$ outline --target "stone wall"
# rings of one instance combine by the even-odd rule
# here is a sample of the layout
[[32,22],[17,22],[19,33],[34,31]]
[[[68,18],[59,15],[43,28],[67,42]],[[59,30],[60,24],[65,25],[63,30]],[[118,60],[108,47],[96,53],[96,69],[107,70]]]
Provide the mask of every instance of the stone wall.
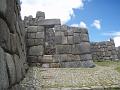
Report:
[[[25,40],[25,33],[22,22],[20,15],[20,1],[18,0],[0,0],[0,90],[7,90],[12,87],[17,83],[19,83],[24,76],[26,72],[27,68],[26,57]],[[19,89],[14,89],[17,90]]]
[[96,42],[91,43],[91,49],[93,60],[118,60],[118,57],[114,42],[113,38],[112,40],[111,38],[110,41]]
[[116,48],[118,56],[119,61],[120,59],[120,46]]
[[25,17],[24,21],[26,29],[27,35],[26,33],[27,47],[27,53],[28,61],[30,65],[38,65],[44,67],[93,67],[94,65],[92,61],[92,58],[90,50],[90,45],[89,40],[88,33],[87,29],[74,27],[70,27],[65,25],[61,25],[60,20],[58,19],[45,19],[45,15],[44,12],[40,12],[40,11],[36,13],[36,18],[34,18],[31,16]]
[[83,28],[73,27],[69,27],[64,25],[62,26],[57,26],[54,28],[55,32],[55,47],[56,51],[55,58],[56,61],[60,62],[60,66],[63,67],[92,67],[93,65],[92,58],[90,50],[90,45],[89,40],[88,33],[87,29]]

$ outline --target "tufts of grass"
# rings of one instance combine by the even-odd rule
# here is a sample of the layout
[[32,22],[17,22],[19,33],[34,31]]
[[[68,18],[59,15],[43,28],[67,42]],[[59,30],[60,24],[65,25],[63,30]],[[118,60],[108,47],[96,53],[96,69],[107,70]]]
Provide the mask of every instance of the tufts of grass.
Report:
[[120,66],[119,66],[114,69],[117,70],[120,74]]

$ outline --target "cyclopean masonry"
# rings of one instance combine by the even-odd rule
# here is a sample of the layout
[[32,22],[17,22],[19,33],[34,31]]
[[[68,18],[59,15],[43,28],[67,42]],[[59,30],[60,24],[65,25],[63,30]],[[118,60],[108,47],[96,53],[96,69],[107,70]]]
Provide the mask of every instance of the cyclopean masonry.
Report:
[[89,39],[88,32],[86,28],[72,27],[67,26],[65,25],[61,25],[61,23],[59,19],[45,19],[45,15],[44,12],[39,11],[36,15],[36,18],[31,17],[33,16],[25,17],[24,22],[26,30],[27,34],[26,32],[27,51],[27,58],[30,65],[38,65],[42,67],[66,67],[94,67],[94,64],[92,60],[92,56],[90,50],[90,44]]
[[93,60],[98,60],[96,61],[105,60],[115,60],[113,61],[118,60],[118,56],[119,56],[117,53],[117,51],[115,47],[114,40],[112,39],[110,39],[110,41],[96,42],[92,42],[91,45],[91,51]]
[[[18,84],[24,77],[26,73],[27,67],[26,57],[25,38],[25,32],[23,24],[21,19],[20,10],[21,10],[20,5],[20,1],[18,0],[0,0],[0,90],[20,90],[20,86],[19,88],[16,84]],[[16,85],[15,87],[13,86]]]

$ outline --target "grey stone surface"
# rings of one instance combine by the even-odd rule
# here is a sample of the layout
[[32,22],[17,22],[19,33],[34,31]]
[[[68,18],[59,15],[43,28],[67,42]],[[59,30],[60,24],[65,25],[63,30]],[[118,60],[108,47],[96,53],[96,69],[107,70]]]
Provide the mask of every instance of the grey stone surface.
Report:
[[59,63],[61,60],[61,55],[56,54],[54,55],[53,56],[53,62],[55,62]]
[[67,60],[68,62],[75,61],[80,61],[81,60],[80,55],[67,54]]
[[62,36],[62,44],[68,44],[68,38],[64,36]]
[[0,46],[0,90],[6,90],[4,89],[8,90],[7,89],[9,86],[9,81],[7,69],[5,58],[5,54],[2,48]]
[[70,45],[56,45],[56,53],[59,54],[65,54],[66,53],[67,54],[72,53],[71,48],[72,50],[72,46]]
[[29,51],[29,55],[34,56],[36,56],[43,55],[44,49],[42,45],[40,45],[36,46],[30,47]]
[[57,25],[61,25],[60,19],[46,19],[44,20],[40,20],[38,23],[38,25],[45,26],[49,26],[52,25],[50,26],[54,25],[52,26]]
[[9,50],[10,52],[10,32],[8,27],[4,20],[1,18],[0,19],[0,29],[1,27],[0,32],[0,46],[4,48],[5,49]]
[[45,13],[40,11],[37,11],[36,16],[37,17],[35,18],[42,19],[40,18],[45,19]]
[[[61,25],[59,19],[43,19],[33,18],[34,17],[30,18],[34,23],[37,19],[39,21],[36,21],[38,23],[37,26],[33,23],[34,24],[28,25],[28,27],[32,25],[37,27],[37,30],[36,34],[31,32],[27,32],[27,37],[29,41],[30,39],[32,40],[27,43],[28,49],[29,54],[28,52],[29,59],[32,56],[36,56],[43,55],[43,59],[41,59],[41,63],[44,63],[44,65],[49,65],[49,67],[54,66],[54,67],[58,67],[60,65],[57,63],[67,62],[65,63],[70,62],[78,61],[82,60],[80,58],[81,55],[86,55],[87,57],[87,60],[91,60],[91,57],[90,57],[85,54],[91,54],[90,51],[90,46],[88,33],[87,29],[83,28],[76,27],[72,27],[65,25]],[[34,48],[38,46],[36,45],[41,45],[44,50],[44,53],[40,54],[37,54],[42,51],[43,53],[43,50],[36,48],[36,49]],[[49,56],[49,60],[48,58],[47,60],[45,55],[49,55],[53,56],[52,60]],[[35,44],[35,38],[37,41],[37,43],[41,43],[39,44]],[[38,40],[38,39],[42,38],[44,40],[42,41]],[[39,18],[39,14],[42,13],[42,12],[38,13],[37,13]],[[85,59],[82,59],[83,61],[86,60],[86,58],[82,57]],[[32,39],[34,39],[34,43],[33,44]],[[26,23],[27,21],[27,17],[25,21]],[[29,24],[31,22],[28,20]],[[33,57],[31,61],[34,60]],[[30,42],[30,46],[29,44]],[[70,67],[70,64],[69,65]]]
[[68,57],[67,54],[61,54],[60,57],[61,57],[60,60],[61,58],[60,62],[64,62],[68,61]]
[[67,36],[73,36],[73,30],[68,30],[67,32]]
[[73,44],[73,36],[68,36],[68,44]]
[[22,78],[22,65],[20,64],[22,64],[18,55],[14,54],[13,56],[15,64],[16,75],[16,79],[18,79],[15,81],[20,82]]
[[80,59],[83,61],[92,60],[92,55],[90,54],[86,54],[84,55],[80,55]]
[[51,55],[43,55],[43,60],[42,58],[41,63],[52,63],[53,61],[53,56]]
[[75,54],[79,55],[81,53],[80,48],[80,44],[74,44],[72,47],[72,54],[74,55]]
[[44,45],[44,39],[34,39],[34,43],[35,47],[37,45]]
[[51,55],[50,54],[52,55],[55,54],[55,34],[53,28],[46,28],[45,33],[45,54]]
[[86,34],[88,34],[88,30],[85,28],[79,28],[80,32]]
[[74,33],[74,37],[72,38],[75,40],[73,40],[75,44],[79,44],[80,42],[80,34],[78,33]]
[[89,39],[88,34],[80,34],[80,40],[84,42],[89,42]]
[[120,45],[118,48],[118,58],[120,61]]
[[70,67],[75,68],[81,67],[81,62],[79,61],[73,61],[71,62],[61,62],[60,65],[61,63],[61,67],[66,68],[72,68]]
[[37,31],[38,26],[30,26],[27,28],[27,32],[32,33],[38,32]]
[[[25,72],[26,66],[25,68],[26,60],[26,56],[25,39],[25,31],[23,25],[23,24],[20,13],[21,8],[20,7],[20,1],[18,0],[0,0],[0,45],[4,51],[5,52],[0,54],[4,56],[0,59],[0,90],[8,90],[8,86],[9,88],[9,89],[15,85],[15,84],[20,82],[23,77],[24,74],[25,76]],[[19,59],[14,59],[14,54],[18,56]],[[21,78],[19,78],[18,74],[20,75],[22,74]],[[20,69],[17,68],[21,67],[20,68]],[[21,74],[19,73],[20,71],[21,73]],[[15,89],[18,90],[20,89]],[[1,52],[1,48],[0,49]]]
[[5,59],[7,63],[8,71],[8,76],[11,76],[9,77],[10,83],[10,85],[15,84],[16,79],[16,75],[15,66],[13,59],[13,56],[7,53],[5,53]]
[[80,54],[83,54],[90,53],[90,43],[88,42],[81,42],[80,45]]
[[17,45],[16,35],[14,34],[10,34],[10,42],[11,50],[14,54],[16,52],[17,48],[16,44]]
[[55,44],[62,44],[62,36],[55,36]]
[[117,50],[115,49],[115,45],[113,40],[111,38],[110,41],[97,42],[91,43],[91,49],[93,60],[118,60],[118,56],[120,55],[117,54]]
[[45,30],[44,26],[37,26],[37,31],[40,32],[44,32],[45,31],[44,28]]
[[46,64],[42,64],[42,68],[49,68],[50,66],[48,63]]
[[0,0],[1,4],[0,2],[0,13],[5,13],[7,8],[6,0]]
[[44,32],[37,32],[36,34],[36,38],[39,39],[44,39]]
[[35,39],[36,37],[36,33],[27,33],[27,37],[30,39]]
[[28,63],[38,63],[42,62],[38,60],[38,56],[29,56],[27,57],[28,59],[27,58]]
[[34,46],[34,39],[27,39],[26,42],[27,46]]
[[81,61],[81,67],[85,67],[88,68],[86,67],[91,68],[95,67],[95,65],[92,60],[88,60],[86,61]]

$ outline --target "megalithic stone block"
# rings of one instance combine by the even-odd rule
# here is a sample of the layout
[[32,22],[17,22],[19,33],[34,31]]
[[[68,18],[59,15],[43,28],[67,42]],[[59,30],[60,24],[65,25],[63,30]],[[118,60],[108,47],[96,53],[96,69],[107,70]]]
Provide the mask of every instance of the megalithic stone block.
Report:
[[0,13],[5,13],[6,12],[7,6],[6,0],[0,0]]
[[76,44],[72,45],[72,53],[73,55],[77,55],[81,54],[80,45],[81,44]]
[[92,55],[90,54],[83,54],[85,55],[80,55],[81,62],[82,61],[92,60]]
[[80,44],[80,48],[79,51],[80,49],[80,54],[83,54],[90,53],[90,43],[88,42],[81,42]]
[[61,25],[60,19],[47,19],[43,20],[39,20],[38,22],[38,25],[45,26],[50,26]]
[[0,90],[8,90],[6,89],[10,86],[9,85],[8,72],[7,71],[5,58],[5,54],[2,48],[0,46]]
[[89,39],[88,34],[80,34],[80,40],[84,42],[89,42]]
[[88,60],[86,61],[81,61],[81,67],[90,68],[95,67],[95,65],[92,60]]
[[71,51],[72,47],[71,45],[56,45],[56,53],[59,54],[68,54],[72,53],[72,49]]
[[36,33],[37,31],[38,26],[30,26],[27,28],[27,32],[32,33]]
[[73,40],[75,44],[79,44],[80,42],[80,34],[78,33],[74,33],[74,37],[72,38],[75,40]]
[[44,49],[42,45],[40,45],[36,46],[30,47],[29,51],[29,55],[34,56],[36,56],[43,55]]
[[10,76],[9,80],[10,78],[10,85],[11,85],[15,84],[16,78],[15,65],[13,60],[13,56],[7,53],[5,53],[5,59],[7,63],[8,71],[8,75]]
[[15,63],[16,73],[16,78],[17,80],[15,81],[20,82],[22,78],[22,67],[20,59],[18,55],[14,54],[13,57]]

